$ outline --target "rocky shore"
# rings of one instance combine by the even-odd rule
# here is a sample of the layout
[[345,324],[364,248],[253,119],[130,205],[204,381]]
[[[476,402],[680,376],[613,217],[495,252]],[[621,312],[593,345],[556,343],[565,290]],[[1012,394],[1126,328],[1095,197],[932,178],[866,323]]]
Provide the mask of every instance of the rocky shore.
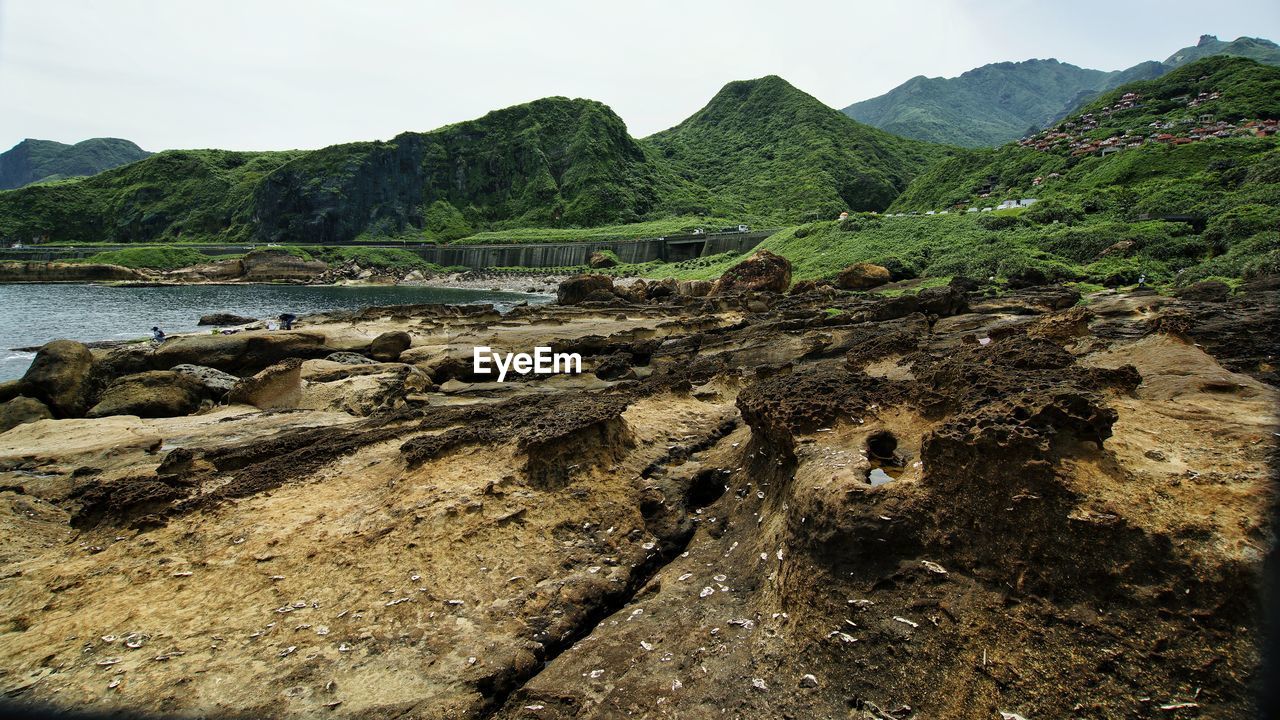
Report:
[[[558,305],[518,307],[504,316],[485,306],[399,306],[305,317],[294,330],[179,337],[158,345],[92,349],[66,340],[44,346],[24,379],[0,386],[0,527],[0,689],[12,702],[187,716],[451,718],[722,717],[984,718],[1249,717],[1258,677],[1259,577],[1273,534],[1278,399],[1273,343],[1280,293],[1266,282],[1208,300],[1110,291],[1086,298],[1060,285],[999,290],[964,281],[889,298],[808,283],[792,288],[785,260],[760,254],[713,283],[630,282],[580,275],[557,283]],[[513,353],[543,344],[584,358],[582,375],[525,376],[502,383],[473,372],[470,353],[478,344]]]

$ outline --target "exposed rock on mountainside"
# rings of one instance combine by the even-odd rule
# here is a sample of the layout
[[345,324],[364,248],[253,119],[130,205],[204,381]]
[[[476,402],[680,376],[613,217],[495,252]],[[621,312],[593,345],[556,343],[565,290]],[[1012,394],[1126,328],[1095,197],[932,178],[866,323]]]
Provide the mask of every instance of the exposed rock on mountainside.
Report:
[[[699,297],[670,293],[639,303],[610,291],[607,303],[518,308],[503,316],[486,307],[403,306],[307,317],[305,333],[250,331],[218,341],[273,339],[268,353],[206,347],[240,372],[282,352],[289,358],[261,376],[289,375],[290,411],[264,411],[234,401],[183,417],[37,420],[0,433],[0,524],[14,541],[0,549],[0,690],[17,702],[188,715],[384,717],[939,717],[1249,717],[1258,675],[1259,572],[1269,543],[1279,392],[1266,382],[1276,363],[1257,329],[1280,310],[1278,292],[1260,285],[1222,303],[1107,291],[1078,306],[1076,290],[1043,286],[988,296],[943,286],[890,298],[815,287],[806,293]],[[470,346],[525,352],[535,343],[583,354],[583,373],[498,382],[471,373]],[[339,363],[391,331],[411,336],[397,363]],[[99,350],[94,374],[106,381],[128,363]],[[138,351],[156,363],[167,348]]]

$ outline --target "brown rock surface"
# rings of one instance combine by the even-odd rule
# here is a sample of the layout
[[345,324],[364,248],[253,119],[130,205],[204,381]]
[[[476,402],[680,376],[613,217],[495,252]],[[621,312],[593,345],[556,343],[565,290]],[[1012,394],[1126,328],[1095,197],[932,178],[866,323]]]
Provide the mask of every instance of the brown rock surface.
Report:
[[836,282],[837,287],[847,290],[864,290],[874,288],[888,283],[891,279],[891,275],[888,269],[871,263],[857,263],[841,270],[837,277]]
[[[581,718],[642,717],[948,718],[991,717],[1249,717],[1258,671],[1259,576],[1269,540],[1279,392],[1265,381],[1265,347],[1253,328],[1280,307],[1268,290],[1213,304],[1106,293],[1077,308],[1034,287],[971,313],[958,290],[935,288],[893,299],[843,293],[775,296],[762,313],[744,313],[739,299],[669,297],[625,309],[596,305],[531,308],[501,318],[487,311],[401,307],[308,320],[334,349],[362,347],[390,330],[413,336],[404,364],[354,365],[311,359],[297,409],[263,413],[239,404],[168,420],[119,417],[28,423],[0,435],[0,526],[13,541],[0,548],[0,689],[12,700],[94,710],[247,717]],[[466,359],[476,343],[507,351],[546,344],[583,353],[585,368],[629,365],[634,378],[606,383],[590,373],[495,383],[472,377]],[[444,392],[425,382],[421,362],[438,382],[467,392]]]
[[91,391],[91,374],[95,363],[92,354],[85,344],[70,340],[55,340],[41,347],[21,380],[23,392],[43,401],[57,417],[75,417],[83,414],[87,408]]
[[94,418],[116,415],[134,415],[146,418],[172,417],[191,413],[198,409],[205,394],[204,386],[193,376],[175,371],[150,371],[117,378],[102,392],[97,403],[87,412],[87,417]]
[[760,250],[745,260],[726,271],[714,285],[711,295],[724,295],[755,291],[785,292],[791,284],[791,265],[788,259],[765,250]]

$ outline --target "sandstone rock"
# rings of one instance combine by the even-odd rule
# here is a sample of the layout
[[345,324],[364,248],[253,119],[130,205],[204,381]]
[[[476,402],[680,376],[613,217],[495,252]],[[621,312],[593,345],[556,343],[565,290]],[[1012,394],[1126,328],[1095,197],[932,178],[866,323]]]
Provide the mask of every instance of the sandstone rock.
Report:
[[25,388],[20,380],[0,381],[0,402],[6,402],[22,395]]
[[646,301],[648,296],[648,283],[642,279],[637,279],[624,286],[615,286],[615,290],[620,296],[629,301],[635,303],[642,303]]
[[199,320],[197,324],[201,326],[230,326],[243,325],[256,322],[256,318],[241,316],[229,313],[215,313],[202,316]]
[[785,258],[765,250],[760,250],[750,257],[726,271],[714,285],[711,294],[716,295],[735,294],[750,291],[768,291],[781,293],[786,291],[791,283],[791,263]]
[[183,364],[172,367],[171,371],[193,378],[202,386],[206,395],[215,398],[220,398],[233,388],[240,378],[234,375],[209,367],[190,364]]
[[596,377],[608,381],[624,379],[629,375],[634,376],[632,366],[634,359],[631,353],[623,352],[618,352],[603,358],[597,365],[594,373]]
[[646,289],[646,299],[651,300],[669,297],[676,294],[678,289],[678,282],[673,278],[666,278],[662,280],[648,285]]
[[244,271],[243,262],[239,259],[231,259],[196,265],[167,272],[164,276],[169,279],[188,281],[226,281],[235,280],[241,277]]
[[301,367],[303,361],[298,358],[289,358],[237,383],[228,396],[228,403],[240,403],[253,405],[261,409],[287,409],[297,407],[302,397]]
[[0,404],[0,433],[22,424],[44,419],[51,419],[52,415],[46,405],[38,400],[23,396],[19,396]]
[[31,365],[22,379],[26,391],[49,406],[56,417],[74,417],[82,415],[87,406],[90,374],[93,367],[93,358],[89,349],[82,343],[70,340],[55,340],[41,347]]
[[88,411],[87,417],[96,418],[117,415],[134,415],[147,418],[172,417],[189,414],[199,408],[205,393],[203,385],[193,376],[171,371],[151,371],[117,378],[102,394],[98,403]]
[[394,362],[398,360],[401,353],[411,347],[412,337],[405,331],[390,331],[377,336],[370,345],[369,354],[375,360],[385,362]]
[[379,362],[358,353],[342,351],[344,352],[336,352],[325,356],[324,360],[339,363],[345,365],[367,365],[376,364]]
[[1184,300],[1207,302],[1223,302],[1227,300],[1231,292],[1229,286],[1221,281],[1211,280],[1203,280],[1180,289],[1175,292],[1175,296]]
[[146,365],[155,369],[167,369],[180,364],[193,364],[211,367],[235,374],[244,374],[256,372],[289,357],[320,358],[334,351],[325,345],[325,335],[316,332],[290,331],[270,333],[239,333],[231,335],[195,335],[170,339],[145,358]]
[[604,252],[597,251],[590,254],[588,261],[588,265],[594,269],[603,269],[615,267],[618,263],[614,256]]
[[613,278],[606,275],[584,274],[570,277],[560,283],[557,290],[557,303],[561,305],[572,305],[581,303],[589,297],[594,292],[602,291],[613,293]]
[[889,282],[891,278],[889,270],[885,267],[869,263],[858,263],[842,269],[837,277],[836,284],[839,288],[846,290],[864,290],[880,286]]
[[677,283],[677,294],[684,296],[695,297],[707,297],[711,292],[713,285],[712,281],[702,280],[684,280]]
[[146,274],[123,266],[106,264],[49,262],[0,262],[0,282],[89,282],[143,280],[149,278]]
[[319,261],[308,261],[286,252],[278,250],[260,250],[249,253],[242,261],[244,270],[243,279],[250,281],[293,280],[311,280],[327,269],[327,264]]

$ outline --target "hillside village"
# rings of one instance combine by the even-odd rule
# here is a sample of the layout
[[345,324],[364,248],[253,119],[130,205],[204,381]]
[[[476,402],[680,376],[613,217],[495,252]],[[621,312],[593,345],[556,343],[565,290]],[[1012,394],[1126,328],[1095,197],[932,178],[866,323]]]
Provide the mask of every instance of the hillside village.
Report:
[[[1142,94],[1128,91],[1115,103],[1098,111],[1081,115],[1077,121],[1067,121],[1019,141],[1020,146],[1046,152],[1068,152],[1075,157],[1097,153],[1103,156],[1150,143],[1181,145],[1200,141],[1236,137],[1264,137],[1276,135],[1278,119],[1241,119],[1235,123],[1217,118],[1211,113],[1202,113],[1194,117],[1162,118],[1149,122],[1147,133],[1127,132],[1103,138],[1095,137],[1102,125],[1102,119],[1144,107]],[[1187,109],[1195,109],[1223,98],[1219,90],[1171,99]],[[1037,185],[1044,179],[1037,178]]]

